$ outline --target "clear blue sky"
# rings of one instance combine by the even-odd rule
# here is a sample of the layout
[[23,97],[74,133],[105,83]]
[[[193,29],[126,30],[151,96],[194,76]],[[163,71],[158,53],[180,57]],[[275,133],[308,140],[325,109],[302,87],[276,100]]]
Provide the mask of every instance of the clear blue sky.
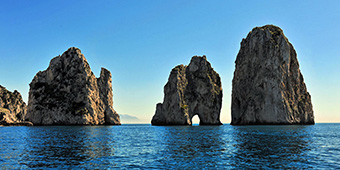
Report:
[[171,69],[178,64],[188,64],[193,55],[206,55],[211,64],[221,76],[224,93],[221,117],[222,122],[230,123],[231,84],[234,68],[234,62],[239,49],[241,41],[253,27],[273,24],[281,27],[286,35],[297,51],[301,69],[309,92],[311,93],[316,122],[340,122],[340,9],[340,1],[286,1],[238,1],[216,0],[139,0],[129,1],[101,0],[97,2],[90,0],[75,1],[71,0],[41,0],[23,1],[1,0],[0,5],[0,84],[12,91],[16,89],[21,92],[26,103],[28,99],[29,84],[37,72],[44,70],[48,67],[50,59],[62,53],[72,46],[79,47],[89,62],[93,72],[98,76],[101,66],[111,70],[113,76],[114,106],[118,113],[136,116],[144,122],[149,123],[155,111],[156,103],[163,101],[163,88],[168,78]]

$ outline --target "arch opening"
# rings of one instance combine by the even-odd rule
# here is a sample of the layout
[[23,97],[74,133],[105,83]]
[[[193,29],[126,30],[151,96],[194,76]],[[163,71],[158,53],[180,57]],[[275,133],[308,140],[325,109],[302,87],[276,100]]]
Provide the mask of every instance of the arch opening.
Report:
[[192,125],[194,126],[198,126],[200,122],[200,119],[198,115],[194,115],[191,119]]

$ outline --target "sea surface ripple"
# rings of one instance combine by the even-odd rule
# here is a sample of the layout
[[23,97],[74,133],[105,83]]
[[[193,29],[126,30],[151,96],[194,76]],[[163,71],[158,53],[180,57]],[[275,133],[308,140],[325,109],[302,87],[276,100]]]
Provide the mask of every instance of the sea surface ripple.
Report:
[[313,126],[303,126],[299,125],[289,126],[232,126],[228,125],[218,126],[156,126],[136,124],[132,125],[112,126],[60,126],[14,127],[0,127],[0,169],[340,169],[340,124],[317,124]]

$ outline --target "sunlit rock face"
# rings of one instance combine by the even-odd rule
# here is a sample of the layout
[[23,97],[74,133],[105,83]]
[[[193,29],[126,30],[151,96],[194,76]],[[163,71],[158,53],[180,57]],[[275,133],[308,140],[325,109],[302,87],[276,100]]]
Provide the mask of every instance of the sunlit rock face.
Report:
[[164,99],[163,103],[158,103],[156,107],[156,112],[152,119],[152,125],[192,125],[192,116],[198,115],[200,121],[200,125],[221,125],[220,118],[220,113],[222,102],[222,90],[220,78],[217,72],[216,73],[205,57],[194,56],[188,66],[180,65],[172,69],[167,83],[164,88]]
[[11,125],[31,125],[31,123],[30,122],[26,122],[25,123],[24,118],[26,114],[26,104],[23,100],[21,94],[17,91],[11,92],[9,91],[4,87],[0,85],[0,125],[10,126]]
[[91,69],[86,59],[79,49],[74,47],[71,47],[60,56],[58,56],[52,59],[48,68],[44,71],[37,73],[30,84],[29,99],[26,119],[30,121],[35,125],[113,125],[119,125],[120,121],[119,116],[113,108],[112,80],[110,72],[104,68],[101,69],[100,77],[96,78]]
[[232,104],[231,108],[232,118],[231,125],[237,125],[266,124],[314,124],[314,118],[311,97],[307,90],[303,77],[300,71],[296,53],[292,45],[285,36],[279,27],[271,25],[254,28],[241,43],[241,47],[236,59],[234,77],[232,83]]

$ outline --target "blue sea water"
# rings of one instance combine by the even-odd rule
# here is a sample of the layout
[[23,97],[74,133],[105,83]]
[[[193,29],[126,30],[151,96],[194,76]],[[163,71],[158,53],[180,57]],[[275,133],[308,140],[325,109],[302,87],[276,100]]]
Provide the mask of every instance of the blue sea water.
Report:
[[250,169],[333,169],[340,169],[340,124],[317,124],[313,126],[232,126],[228,125],[218,126],[164,126],[138,125],[106,126],[57,126],[35,127],[0,127],[0,169]]

